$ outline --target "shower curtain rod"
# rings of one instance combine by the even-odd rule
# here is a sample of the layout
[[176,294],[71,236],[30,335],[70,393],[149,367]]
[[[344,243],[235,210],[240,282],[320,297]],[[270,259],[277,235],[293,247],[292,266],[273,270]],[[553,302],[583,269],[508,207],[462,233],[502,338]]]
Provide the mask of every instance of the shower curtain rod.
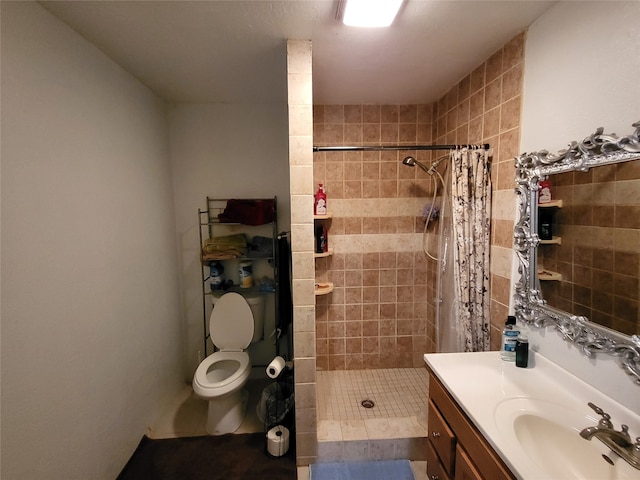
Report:
[[313,152],[332,151],[391,151],[414,150],[447,150],[463,148],[472,148],[488,150],[491,146],[488,144],[461,144],[457,145],[407,145],[401,146],[397,145],[385,146],[313,146]]

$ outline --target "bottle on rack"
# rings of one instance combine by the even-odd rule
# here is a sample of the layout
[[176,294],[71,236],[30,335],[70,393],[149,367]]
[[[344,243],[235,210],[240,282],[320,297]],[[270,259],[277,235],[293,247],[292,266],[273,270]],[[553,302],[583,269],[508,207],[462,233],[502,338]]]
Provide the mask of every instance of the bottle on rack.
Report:
[[321,184],[320,182],[318,190],[315,195],[314,204],[314,215],[325,215],[328,213],[327,206],[327,199],[322,182]]
[[225,284],[224,272],[224,268],[222,264],[218,262],[216,262],[210,265],[210,277],[209,275],[210,283],[210,288],[213,292],[213,290],[218,290],[222,289],[224,282]]
[[239,263],[239,284],[241,288],[251,288],[253,285],[253,275],[252,262],[248,260],[244,260]]
[[501,356],[502,360],[509,361],[515,361],[515,351],[517,339],[520,332],[516,325],[516,316],[508,316],[502,334]]

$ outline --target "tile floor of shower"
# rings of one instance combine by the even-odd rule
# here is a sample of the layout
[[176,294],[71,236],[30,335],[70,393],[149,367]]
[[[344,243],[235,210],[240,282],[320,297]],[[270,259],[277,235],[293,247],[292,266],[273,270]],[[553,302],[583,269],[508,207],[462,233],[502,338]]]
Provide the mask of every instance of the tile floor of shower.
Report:
[[[327,371],[317,371],[318,457],[320,461],[408,459],[414,461],[425,461],[427,438],[426,415],[428,392],[428,376],[426,368],[392,368],[390,369]],[[375,406],[367,408],[361,403],[370,399]]]
[[[426,480],[426,412],[428,393],[428,376],[425,368],[397,368],[393,369],[334,371],[317,371],[318,462],[363,460],[409,459],[416,480]],[[188,437],[206,435],[207,402],[197,397],[189,385],[185,385],[173,403],[147,432],[147,436],[154,439]],[[246,386],[249,394],[247,415],[235,434],[263,432],[264,426],[257,416],[256,409],[263,390],[272,379],[249,379]],[[298,467],[297,480],[309,480],[309,467]],[[364,399],[373,400],[374,408],[365,408],[360,404]]]

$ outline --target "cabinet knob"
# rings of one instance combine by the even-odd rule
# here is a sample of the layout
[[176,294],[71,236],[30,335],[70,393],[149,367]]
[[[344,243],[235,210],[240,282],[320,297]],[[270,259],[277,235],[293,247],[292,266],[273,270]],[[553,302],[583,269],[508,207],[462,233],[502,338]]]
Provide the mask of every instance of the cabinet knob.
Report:
[[439,480],[440,477],[437,475],[431,475],[430,478],[430,480]]
[[440,433],[435,431],[432,432],[432,437],[435,438],[436,438],[440,437]]

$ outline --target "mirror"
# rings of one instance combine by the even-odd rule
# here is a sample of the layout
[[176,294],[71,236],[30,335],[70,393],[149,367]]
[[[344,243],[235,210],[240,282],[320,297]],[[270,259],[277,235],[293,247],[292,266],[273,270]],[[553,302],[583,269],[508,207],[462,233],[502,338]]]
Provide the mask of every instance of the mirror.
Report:
[[[545,150],[519,155],[516,159],[516,191],[518,198],[518,216],[514,231],[514,249],[519,262],[520,278],[516,285],[514,299],[516,315],[534,327],[554,329],[588,356],[604,353],[616,356],[624,369],[640,385],[640,329],[638,309],[638,287],[640,247],[637,208],[626,204],[615,207],[615,197],[630,198],[639,196],[637,186],[640,155],[640,122],[633,124],[636,132],[624,137],[603,133],[602,127],[581,142],[571,142],[568,149],[552,154]],[[551,181],[552,203],[539,204],[540,181]],[[624,231],[616,233],[616,221]],[[555,183],[558,187],[556,196],[553,192]],[[562,193],[570,197],[563,201]]]

